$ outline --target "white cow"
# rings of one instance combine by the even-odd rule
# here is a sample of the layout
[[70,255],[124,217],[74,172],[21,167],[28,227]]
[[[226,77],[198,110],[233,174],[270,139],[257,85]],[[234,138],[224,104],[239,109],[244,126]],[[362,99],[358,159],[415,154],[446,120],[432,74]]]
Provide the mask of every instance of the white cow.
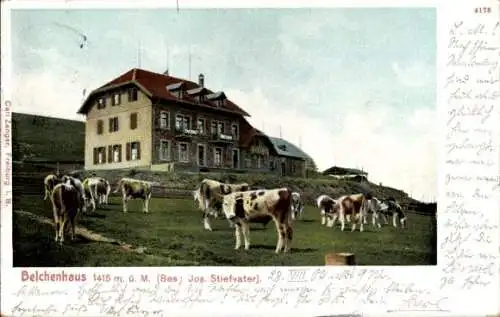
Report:
[[291,191],[287,188],[280,188],[276,189],[261,190],[229,193],[223,196],[222,210],[227,218],[235,223],[235,236],[236,240],[235,249],[239,249],[241,245],[241,235],[243,235],[245,247],[245,251],[250,248],[250,239],[249,235],[251,219],[256,217],[269,216],[274,220],[276,227],[278,239],[275,252],[278,253],[282,250],[286,252],[290,249],[293,236],[291,202]]
[[292,192],[292,219],[295,219],[299,217],[302,219],[304,208],[304,206],[301,200],[301,198],[300,193],[296,192]]

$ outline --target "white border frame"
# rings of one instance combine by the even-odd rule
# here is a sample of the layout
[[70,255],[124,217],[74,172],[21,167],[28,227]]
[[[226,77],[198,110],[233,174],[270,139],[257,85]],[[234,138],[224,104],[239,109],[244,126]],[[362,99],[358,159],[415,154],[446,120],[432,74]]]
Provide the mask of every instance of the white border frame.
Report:
[[[446,165],[445,136],[449,130],[444,125],[449,109],[446,99],[450,93],[442,88],[449,71],[446,67],[447,44],[449,40],[449,28],[455,21],[463,20],[467,23],[479,23],[478,16],[471,13],[473,7],[489,6],[494,10],[491,14],[482,16],[482,21],[491,24],[499,17],[499,2],[495,0],[481,1],[449,1],[409,0],[402,4],[399,0],[372,1],[332,0],[302,1],[242,1],[216,0],[209,3],[199,0],[179,0],[181,10],[189,8],[302,7],[355,7],[359,6],[370,7],[437,7],[438,28],[438,123],[440,127],[440,150],[438,156],[439,184],[438,207],[439,220],[438,227],[438,267],[317,267],[297,268],[247,267],[243,268],[201,267],[189,268],[189,274],[241,274],[258,276],[260,285],[240,284],[234,286],[248,294],[257,294],[255,302],[237,302],[238,296],[228,290],[224,293],[215,292],[206,285],[198,285],[201,295],[189,291],[184,268],[82,268],[26,269],[31,273],[47,271],[91,275],[95,273],[108,273],[125,278],[132,274],[137,278],[142,274],[149,274],[150,279],[155,280],[158,274],[183,277],[183,281],[169,284],[184,301],[168,304],[149,303],[150,297],[144,293],[140,303],[140,309],[158,309],[163,311],[155,316],[251,316],[277,314],[289,316],[315,316],[336,313],[368,312],[372,315],[424,315],[429,316],[494,314],[498,312],[499,287],[493,283],[471,290],[460,289],[461,284],[468,277],[463,273],[455,272],[446,275],[442,253],[455,246],[446,243],[446,237],[450,237],[450,228],[443,225],[458,208],[450,208],[450,201],[445,192],[452,190],[464,194],[479,186],[486,191],[491,182],[485,185],[476,180],[467,183],[449,182],[445,174],[464,172]],[[11,167],[7,159],[11,158],[11,148],[3,143],[10,138],[10,130],[7,126],[11,117],[4,107],[6,100],[12,100],[11,80],[10,9],[47,8],[78,9],[91,7],[98,8],[141,8],[176,7],[176,2],[142,1],[90,2],[68,1],[2,1],[2,28],[2,113],[1,132],[2,145],[1,158],[2,186],[1,239],[2,255],[1,259],[2,313],[12,316],[12,309],[21,302],[25,309],[36,309],[43,315],[56,316],[56,308],[60,314],[68,304],[85,305],[86,312],[80,310],[80,316],[91,316],[104,315],[101,306],[88,302],[89,293],[96,284],[88,281],[84,283],[30,283],[29,287],[37,286],[43,293],[56,290],[67,295],[18,297],[13,292],[22,287],[21,274],[25,269],[12,268],[11,236],[12,206],[5,202],[11,198]],[[338,301],[329,304],[317,305],[319,300],[331,281],[336,288],[350,286],[352,290],[345,302]],[[499,114],[490,119],[487,128],[493,131],[494,149],[490,156],[494,163],[487,172],[497,177],[499,168],[498,129]],[[493,243],[481,247],[482,251],[496,255],[493,262],[495,270],[492,280],[498,280],[498,226],[488,232]],[[292,291],[282,292],[279,287],[292,284],[282,282],[293,272],[298,273],[303,268],[307,282],[293,284],[301,287],[302,295]],[[478,211],[498,211],[500,198],[498,191],[490,190],[490,200],[480,202]],[[492,225],[498,224],[498,212],[491,213],[467,219],[471,225],[490,220]],[[107,304],[120,309],[119,292],[110,292]],[[396,281],[406,292],[387,292],[387,286]],[[440,284],[452,275],[455,281],[442,289]],[[467,263],[462,259],[461,263],[469,265],[485,261],[475,257]],[[479,203],[478,199],[469,198],[463,200],[469,206]],[[463,123],[475,124],[471,118],[462,118]],[[339,290],[333,289],[329,297],[332,301]],[[473,176],[486,171],[467,170]],[[458,231],[464,234],[478,232],[471,229]],[[319,292],[311,296],[306,296],[309,289]],[[490,39],[490,44],[498,47],[500,43]],[[410,312],[401,306],[415,306]],[[324,271],[330,278],[320,279]],[[480,244],[475,243],[468,246],[473,249]],[[160,289],[165,288],[167,284],[161,284]],[[438,305],[443,311],[435,311]],[[124,292],[130,294],[132,287]],[[126,315],[126,311],[122,310],[120,315]],[[477,68],[470,72],[480,72]],[[273,284],[281,278],[281,283]],[[84,296],[79,298],[78,291]]]

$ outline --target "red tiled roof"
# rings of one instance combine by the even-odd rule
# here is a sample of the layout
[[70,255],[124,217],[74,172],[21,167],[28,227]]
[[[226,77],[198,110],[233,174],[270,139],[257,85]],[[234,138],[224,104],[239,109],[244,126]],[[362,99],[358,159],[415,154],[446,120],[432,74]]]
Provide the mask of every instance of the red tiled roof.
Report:
[[[185,91],[201,87],[196,83],[188,80],[182,79],[167,75],[156,73],[142,69],[134,68],[98,88],[92,92],[77,113],[86,113],[90,108],[89,100],[91,96],[97,92],[109,89],[109,88],[130,82],[137,82],[151,97],[166,100],[178,101],[178,98],[167,90],[166,86],[184,81],[183,89]],[[227,98],[222,108],[217,106],[213,101],[206,100],[202,103],[203,105],[232,112],[237,113],[243,116],[250,116],[248,113],[228,99]],[[193,98],[184,92],[182,101],[189,104],[198,105]],[[209,89],[207,89],[208,94],[215,93]]]

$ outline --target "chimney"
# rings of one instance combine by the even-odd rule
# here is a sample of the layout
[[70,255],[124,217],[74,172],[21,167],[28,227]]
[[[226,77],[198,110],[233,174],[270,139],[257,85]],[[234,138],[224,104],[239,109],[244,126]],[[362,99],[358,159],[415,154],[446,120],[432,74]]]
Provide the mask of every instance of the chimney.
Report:
[[204,87],[204,76],[201,72],[199,75],[199,85],[202,87]]

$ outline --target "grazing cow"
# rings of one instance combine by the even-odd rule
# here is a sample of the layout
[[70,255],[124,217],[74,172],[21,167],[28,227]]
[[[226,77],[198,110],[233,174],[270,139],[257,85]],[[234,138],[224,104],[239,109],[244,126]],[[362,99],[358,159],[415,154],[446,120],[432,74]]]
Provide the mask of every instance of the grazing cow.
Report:
[[54,188],[51,195],[51,199],[53,210],[54,222],[56,226],[55,231],[55,241],[62,245],[63,245],[66,226],[69,223],[71,231],[71,240],[73,240],[75,235],[75,222],[81,202],[80,193],[78,189],[67,183],[63,183],[61,184],[57,184]]
[[302,218],[304,207],[303,203],[302,203],[300,194],[297,192],[292,192],[292,219],[296,219],[299,215],[302,220]]
[[82,213],[86,213],[87,209],[87,205],[89,204],[89,200],[88,202],[89,197],[85,194],[85,190],[83,185],[81,181],[77,178],[72,176],[66,175],[64,175],[61,179],[62,183],[70,185],[76,188],[80,195],[80,200],[79,209],[81,209]]
[[[199,208],[202,212],[204,227],[207,230],[212,231],[209,216],[217,218],[220,212],[222,203],[222,196],[235,192],[244,192],[249,190],[250,188],[247,183],[233,184],[222,183],[215,180],[208,179],[204,179],[200,184],[199,188],[193,192],[194,200],[198,202]],[[235,226],[230,220],[229,223],[230,227]]]
[[127,211],[127,204],[130,199],[143,199],[143,213],[149,213],[149,204],[152,194],[152,187],[160,184],[156,182],[152,182],[129,178],[122,178],[118,183],[116,189],[113,193],[118,193],[120,189],[122,193],[123,211],[125,214]]
[[[364,221],[366,217],[368,210],[372,208],[372,204],[369,203],[372,198],[372,196],[368,194],[364,194],[360,193],[360,194],[345,195],[335,200],[334,212],[332,222],[332,226],[338,216],[341,224],[341,231],[344,231],[345,223],[345,217],[350,215],[352,224],[352,228],[351,231],[355,231],[356,227],[356,219],[360,226],[360,232],[364,231]],[[377,216],[376,210],[373,210],[375,217]],[[374,225],[377,218],[374,218]],[[380,227],[380,224],[377,225]]]
[[101,179],[102,181],[100,185],[97,189],[98,199],[99,204],[104,204],[108,205],[108,201],[110,192],[111,192],[111,188],[110,184],[106,179],[102,178]]
[[101,177],[97,177],[93,176],[93,177],[86,178],[83,182],[83,186],[85,191],[86,197],[88,197],[93,211],[95,211],[96,207],[96,199],[98,204],[102,204],[107,201],[107,196],[110,191],[110,187],[109,183],[105,179]]
[[381,201],[377,200],[379,204],[379,212],[386,225],[388,222],[386,216],[392,216],[393,220],[393,226],[397,228],[397,219],[398,217],[402,228],[407,227],[407,218],[404,212],[402,207],[398,204],[394,198],[390,198]]
[[262,217],[264,215],[270,215],[275,222],[278,239],[275,252],[279,253],[283,248],[283,252],[287,252],[291,246],[293,236],[291,208],[292,201],[290,189],[286,188],[273,189],[241,192],[236,192],[223,196],[222,208],[226,218],[232,221],[236,224],[235,229],[235,236],[236,240],[235,249],[239,249],[241,245],[241,233],[243,236],[246,250],[250,248],[249,223],[252,218]]
[[321,225],[326,225],[330,227],[334,225],[335,224],[331,221],[333,217],[333,216],[338,210],[339,209],[334,207],[336,207],[336,202],[334,199],[327,195],[320,195],[316,200],[317,206],[321,211]]
[[44,178],[44,187],[45,189],[44,200],[47,200],[51,195],[54,188],[60,181],[60,180],[56,175],[52,174],[49,175]]

